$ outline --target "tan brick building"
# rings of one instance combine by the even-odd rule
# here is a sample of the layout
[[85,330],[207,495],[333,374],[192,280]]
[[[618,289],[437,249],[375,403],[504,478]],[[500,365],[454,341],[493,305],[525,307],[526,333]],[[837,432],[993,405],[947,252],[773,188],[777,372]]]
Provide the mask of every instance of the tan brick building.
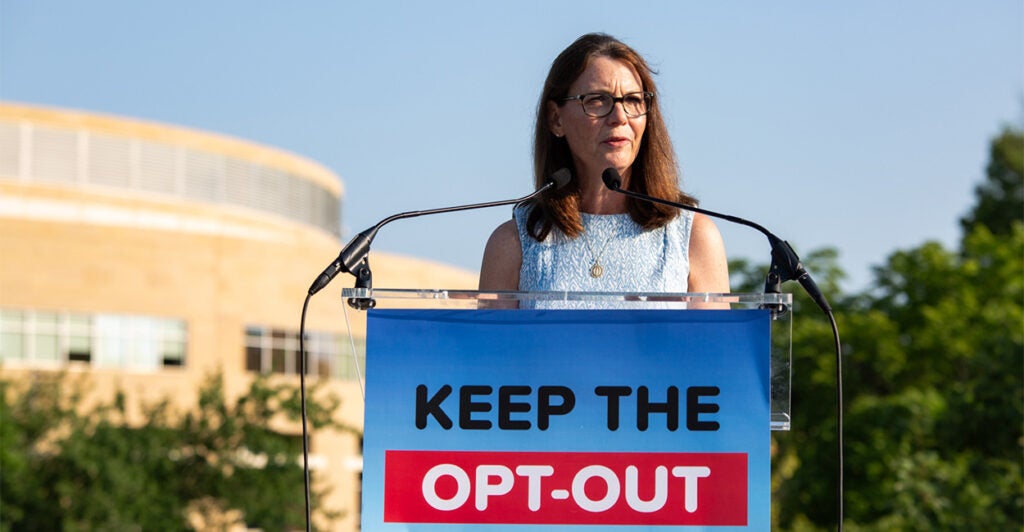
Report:
[[[137,398],[179,397],[191,401],[202,378],[221,370],[230,394],[244,390],[257,372],[271,373],[298,382],[298,329],[302,303],[312,279],[336,256],[343,243],[338,237],[343,191],[340,179],[321,165],[275,148],[183,128],[79,112],[0,103],[0,372],[9,377],[44,369],[88,373],[98,394],[111,394],[117,387]],[[338,420],[357,427],[362,425],[362,405],[339,292],[352,279],[341,277],[311,300],[307,322],[311,371],[343,398]],[[360,460],[356,437],[325,432],[312,435],[313,462],[335,488],[328,505],[346,512],[335,529],[357,529]],[[476,274],[419,260],[373,253],[375,286],[475,288]],[[362,324],[351,311],[353,329],[359,337]]]

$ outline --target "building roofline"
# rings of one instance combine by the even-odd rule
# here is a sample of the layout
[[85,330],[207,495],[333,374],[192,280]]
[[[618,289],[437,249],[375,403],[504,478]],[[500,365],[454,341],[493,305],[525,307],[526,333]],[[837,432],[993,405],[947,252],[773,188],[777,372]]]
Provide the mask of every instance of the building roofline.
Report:
[[278,169],[318,184],[339,197],[343,195],[343,186],[339,176],[323,165],[305,157],[274,147],[221,134],[212,133],[180,126],[126,117],[48,106],[0,101],[0,119],[15,121],[25,120],[63,129],[83,129],[115,136],[130,137],[183,146],[203,151],[216,153],[249,161]]

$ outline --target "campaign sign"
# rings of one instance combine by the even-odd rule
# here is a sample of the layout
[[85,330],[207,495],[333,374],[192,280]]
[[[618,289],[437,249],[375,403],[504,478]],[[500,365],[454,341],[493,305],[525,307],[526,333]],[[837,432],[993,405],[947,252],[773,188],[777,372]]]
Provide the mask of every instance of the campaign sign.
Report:
[[766,530],[770,529],[769,394],[770,322],[765,310],[373,310],[368,313],[362,530],[565,530],[641,530],[679,527],[689,530]]

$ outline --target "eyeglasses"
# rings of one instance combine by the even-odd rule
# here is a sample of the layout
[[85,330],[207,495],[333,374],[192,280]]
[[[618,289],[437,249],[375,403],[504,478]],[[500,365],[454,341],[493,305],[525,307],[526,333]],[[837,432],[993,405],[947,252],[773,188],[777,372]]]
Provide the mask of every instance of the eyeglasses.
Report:
[[647,114],[654,97],[654,92],[645,91],[626,94],[618,98],[606,93],[589,93],[563,98],[563,102],[577,99],[581,103],[584,113],[591,117],[600,118],[607,116],[613,111],[615,103],[621,103],[627,116],[631,118],[635,118]]

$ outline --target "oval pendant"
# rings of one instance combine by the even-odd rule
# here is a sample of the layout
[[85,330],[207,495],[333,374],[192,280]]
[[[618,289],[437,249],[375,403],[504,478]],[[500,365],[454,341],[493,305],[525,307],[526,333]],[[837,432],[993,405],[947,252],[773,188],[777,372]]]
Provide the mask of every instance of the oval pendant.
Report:
[[603,274],[603,267],[599,263],[595,261],[595,262],[590,269],[590,275],[594,278],[600,278]]

